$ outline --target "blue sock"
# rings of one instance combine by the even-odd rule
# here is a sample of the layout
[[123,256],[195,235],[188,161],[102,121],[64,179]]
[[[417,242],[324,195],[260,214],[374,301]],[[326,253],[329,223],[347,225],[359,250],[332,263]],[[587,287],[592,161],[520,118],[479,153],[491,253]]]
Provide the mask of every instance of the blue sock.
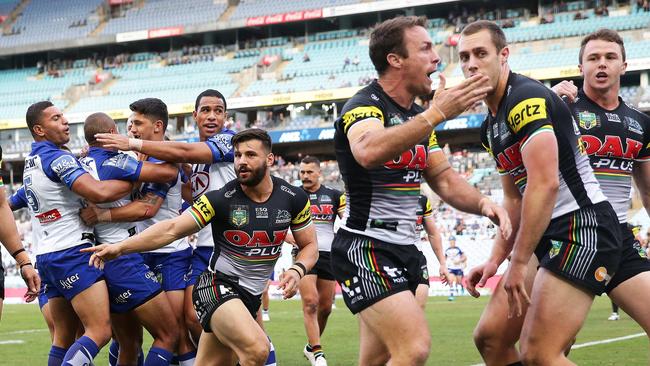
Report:
[[51,346],[48,359],[48,366],[60,366],[62,363],[64,358],[67,351],[67,349],[55,346]]
[[144,363],[144,366],[168,366],[174,355],[169,351],[158,347],[151,347]]
[[145,358],[144,353],[141,347],[140,350],[138,360],[138,366],[143,366],[144,364]]
[[196,357],[197,352],[196,351],[192,351],[187,353],[180,355],[177,356],[180,366],[182,366],[193,365]]
[[114,338],[111,343],[109,348],[108,353],[109,366],[117,366],[119,351],[119,344]]
[[67,366],[82,366],[87,364],[91,364],[91,362],[97,354],[99,352],[99,348],[92,339],[86,336],[82,336],[69,348],[65,355],[62,365]]
[[269,355],[265,363],[265,366],[276,366],[276,358],[274,346],[267,334],[267,338],[269,339],[270,345],[270,350]]

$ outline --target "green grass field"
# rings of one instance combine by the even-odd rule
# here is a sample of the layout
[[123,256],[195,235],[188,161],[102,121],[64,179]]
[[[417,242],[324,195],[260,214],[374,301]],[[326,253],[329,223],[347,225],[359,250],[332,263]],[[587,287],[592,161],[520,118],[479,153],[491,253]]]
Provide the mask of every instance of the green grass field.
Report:
[[[449,302],[443,297],[431,297],[428,303],[426,312],[433,338],[432,350],[428,365],[472,365],[482,362],[473,344],[471,337],[473,328],[481,313],[486,299],[457,298],[456,302]],[[50,341],[48,331],[36,305],[5,305],[0,330],[0,365],[46,365]],[[271,321],[266,323],[267,330],[275,345],[279,365],[309,365],[302,355],[305,339],[299,301],[271,301]],[[643,336],[610,343],[593,345],[572,350],[570,358],[579,365],[648,365],[648,339]],[[322,342],[327,355],[329,365],[356,365],[358,349],[358,328],[357,321],[344,306],[342,300],[337,300],[337,308],[333,312]],[[642,329],[623,313],[619,321],[607,321],[610,311],[609,299],[605,297],[597,299],[585,326],[578,336],[577,345],[640,333]],[[107,352],[105,348],[96,359],[96,365],[107,365]]]

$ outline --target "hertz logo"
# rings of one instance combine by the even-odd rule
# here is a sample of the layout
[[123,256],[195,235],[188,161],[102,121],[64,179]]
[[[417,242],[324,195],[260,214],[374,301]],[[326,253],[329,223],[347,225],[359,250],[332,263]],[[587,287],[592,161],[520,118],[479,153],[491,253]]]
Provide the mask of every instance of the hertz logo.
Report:
[[526,125],[534,121],[547,118],[546,101],[544,98],[529,98],[519,103],[514,107],[511,110],[508,116],[508,123],[513,131],[517,133]]

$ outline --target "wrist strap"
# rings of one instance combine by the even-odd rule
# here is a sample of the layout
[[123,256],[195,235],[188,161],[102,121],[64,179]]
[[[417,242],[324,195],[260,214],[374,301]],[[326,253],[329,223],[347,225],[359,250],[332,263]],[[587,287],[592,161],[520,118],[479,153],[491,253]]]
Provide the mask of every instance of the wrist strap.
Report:
[[22,268],[25,266],[32,266],[34,265],[30,262],[26,262],[28,263],[24,263],[20,265],[20,269],[22,272]]
[[144,141],[140,139],[130,138],[128,140],[129,150],[140,152],[142,148],[143,142]]
[[303,277],[298,269],[292,266],[293,267],[291,267],[287,270],[292,270],[294,271],[298,274],[300,279]]
[[294,265],[295,266],[296,266],[302,270],[303,274],[303,276],[307,273],[306,268],[303,264],[299,262],[295,262]]
[[17,255],[23,252],[25,252],[25,249],[23,248],[21,248],[17,250],[10,255],[15,259]]

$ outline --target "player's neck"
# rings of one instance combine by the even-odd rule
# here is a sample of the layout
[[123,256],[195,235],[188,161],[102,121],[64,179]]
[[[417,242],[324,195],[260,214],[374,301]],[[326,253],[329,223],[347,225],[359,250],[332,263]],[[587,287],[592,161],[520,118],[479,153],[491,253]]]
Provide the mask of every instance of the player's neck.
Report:
[[416,97],[407,90],[406,85],[400,77],[394,73],[387,72],[386,74],[378,78],[378,82],[381,87],[385,93],[399,105],[405,109],[410,109]]
[[620,84],[613,85],[611,88],[603,89],[601,90],[593,88],[586,84],[585,84],[583,88],[585,95],[591,100],[597,104],[601,107],[607,110],[612,110],[616,109],[619,105],[619,99],[618,97],[620,89]]
[[506,91],[507,84],[510,73],[509,65],[505,64],[501,71],[497,85],[495,91],[491,94],[486,97],[485,101],[492,116],[496,115],[499,105]]
[[272,193],[273,189],[273,182],[270,176],[267,173],[261,182],[254,186],[248,186],[241,184],[240,185],[243,191],[248,198],[255,202],[260,203],[266,202]]
[[307,191],[311,193],[313,193],[317,191],[321,188],[321,184],[319,183],[309,188],[307,188],[303,186],[304,190]]

